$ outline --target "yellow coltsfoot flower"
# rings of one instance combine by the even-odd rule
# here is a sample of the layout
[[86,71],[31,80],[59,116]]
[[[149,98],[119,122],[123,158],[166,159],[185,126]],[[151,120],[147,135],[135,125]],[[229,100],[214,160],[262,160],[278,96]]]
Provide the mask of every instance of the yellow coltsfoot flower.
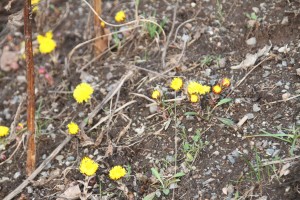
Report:
[[221,83],[221,86],[226,88],[230,86],[231,83],[229,78],[224,78]]
[[45,36],[41,35],[39,35],[37,36],[37,40],[39,44],[39,51],[43,54],[51,53],[56,47],[56,42],[52,39],[53,35],[52,31],[50,31],[46,33]]
[[216,94],[220,94],[222,91],[222,89],[220,85],[218,84],[214,86],[213,87],[212,91]]
[[173,80],[171,82],[170,86],[173,90],[178,91],[182,88],[183,84],[183,82],[182,78],[176,77],[177,78],[173,78]]
[[158,90],[154,90],[152,93],[151,97],[154,99],[158,100],[160,98],[161,94],[162,93]]
[[8,135],[9,133],[9,128],[5,126],[0,126],[0,137],[4,137]]
[[195,81],[193,81],[189,83],[187,87],[187,92],[188,90],[189,95],[196,94],[202,95],[206,94],[210,92],[210,86],[204,85],[201,84]]
[[119,165],[114,167],[109,171],[109,177],[113,180],[117,180],[121,178],[126,175],[127,171],[126,173],[125,167],[124,169],[123,167]]
[[73,96],[78,103],[81,103],[85,101],[86,102],[90,99],[92,94],[93,94],[94,91],[90,84],[86,83],[82,83],[78,85],[77,85],[74,91],[73,92]]
[[79,130],[79,127],[76,123],[72,122],[67,125],[69,134],[77,134]]
[[79,168],[80,172],[85,175],[89,176],[93,176],[96,172],[98,169],[98,164],[93,160],[88,157],[84,157],[81,161]]
[[115,21],[120,23],[125,21],[126,17],[126,15],[124,11],[120,11],[116,13],[115,17]]
[[194,94],[190,95],[190,101],[193,103],[197,103],[199,100],[199,98],[197,94]]
[[187,87],[187,91],[190,95],[195,94],[199,93],[198,92],[198,89],[200,85],[199,83],[195,81],[191,81],[188,85]]

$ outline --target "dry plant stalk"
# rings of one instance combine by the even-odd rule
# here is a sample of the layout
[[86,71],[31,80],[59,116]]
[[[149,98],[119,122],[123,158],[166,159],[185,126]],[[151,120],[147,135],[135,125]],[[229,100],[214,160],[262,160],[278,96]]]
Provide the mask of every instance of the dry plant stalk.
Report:
[[[104,38],[97,39],[94,43],[94,54],[97,55],[98,55],[105,51],[106,48],[107,50],[108,44],[108,37],[102,37]],[[101,26],[101,21],[96,14],[95,16],[94,14],[94,25],[95,37],[97,37],[102,36],[106,34],[105,31],[104,27]],[[94,0],[94,9],[100,16],[102,13],[102,0]]]
[[35,170],[36,160],[36,156],[35,135],[35,125],[34,121],[35,117],[35,104],[34,81],[34,65],[33,61],[32,38],[32,28],[31,21],[32,17],[31,6],[31,0],[24,0],[24,24],[25,46],[26,63],[27,69],[27,119],[28,135],[28,139],[27,158],[26,171],[28,176]]

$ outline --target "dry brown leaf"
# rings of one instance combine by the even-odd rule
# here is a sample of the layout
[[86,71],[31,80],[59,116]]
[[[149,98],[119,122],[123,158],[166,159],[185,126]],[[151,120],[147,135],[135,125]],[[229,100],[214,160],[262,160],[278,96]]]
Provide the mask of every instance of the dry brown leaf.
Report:
[[105,153],[105,157],[111,156],[113,153],[113,146],[111,141],[109,139],[109,143],[107,149]]
[[79,189],[79,185],[74,185],[76,186],[72,186],[66,189],[64,193],[60,196],[62,198],[57,198],[57,200],[61,200],[68,199],[72,200],[73,199],[79,199],[81,192],[80,187]]
[[119,141],[121,138],[121,137],[125,135],[125,134],[129,129],[131,125],[132,121],[133,120],[129,119],[130,120],[126,127],[123,128],[121,132],[120,132],[118,136],[116,144],[117,143],[119,143]]
[[286,164],[282,166],[281,171],[280,169],[279,177],[283,177],[281,176],[286,175],[290,173],[290,170],[288,168],[292,165],[290,163],[286,163]]

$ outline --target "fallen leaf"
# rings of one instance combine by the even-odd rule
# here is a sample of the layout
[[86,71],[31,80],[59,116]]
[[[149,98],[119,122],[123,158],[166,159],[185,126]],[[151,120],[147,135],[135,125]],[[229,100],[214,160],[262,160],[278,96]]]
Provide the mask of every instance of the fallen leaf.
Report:
[[242,61],[239,65],[233,66],[232,65],[231,69],[245,69],[249,67],[254,65],[257,60],[262,56],[267,55],[267,54],[270,50],[272,46],[269,46],[267,45],[263,48],[258,50],[258,52],[254,54],[247,54],[245,60]]
[[74,199],[78,199],[80,197],[81,191],[79,187],[79,185],[74,185],[76,186],[72,186],[66,189],[62,195],[59,196],[62,198],[57,198],[57,200],[72,199],[70,200]]
[[19,68],[18,61],[19,60],[18,56],[18,52],[12,51],[10,51],[8,46],[5,46],[3,49],[2,54],[0,60],[0,69],[7,72],[13,70],[17,70]]
[[286,163],[286,164],[282,166],[282,167],[280,171],[279,176],[280,178],[281,176],[289,174],[290,170],[287,169],[292,165],[290,163]]
[[105,157],[111,156],[113,153],[113,148],[112,143],[110,140],[107,148],[107,149],[105,153]]

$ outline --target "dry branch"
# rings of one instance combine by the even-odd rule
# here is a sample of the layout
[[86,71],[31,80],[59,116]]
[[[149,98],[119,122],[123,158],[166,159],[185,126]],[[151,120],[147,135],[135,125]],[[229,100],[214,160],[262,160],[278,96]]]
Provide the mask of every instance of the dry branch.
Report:
[[31,8],[31,0],[24,0],[24,24],[25,46],[26,63],[27,69],[27,116],[28,138],[27,161],[26,167],[26,171],[28,176],[34,171],[36,163],[36,156],[35,135],[35,121],[34,123],[35,115],[35,104],[34,81],[34,65],[33,61],[32,38],[32,28],[31,21],[32,17]]

